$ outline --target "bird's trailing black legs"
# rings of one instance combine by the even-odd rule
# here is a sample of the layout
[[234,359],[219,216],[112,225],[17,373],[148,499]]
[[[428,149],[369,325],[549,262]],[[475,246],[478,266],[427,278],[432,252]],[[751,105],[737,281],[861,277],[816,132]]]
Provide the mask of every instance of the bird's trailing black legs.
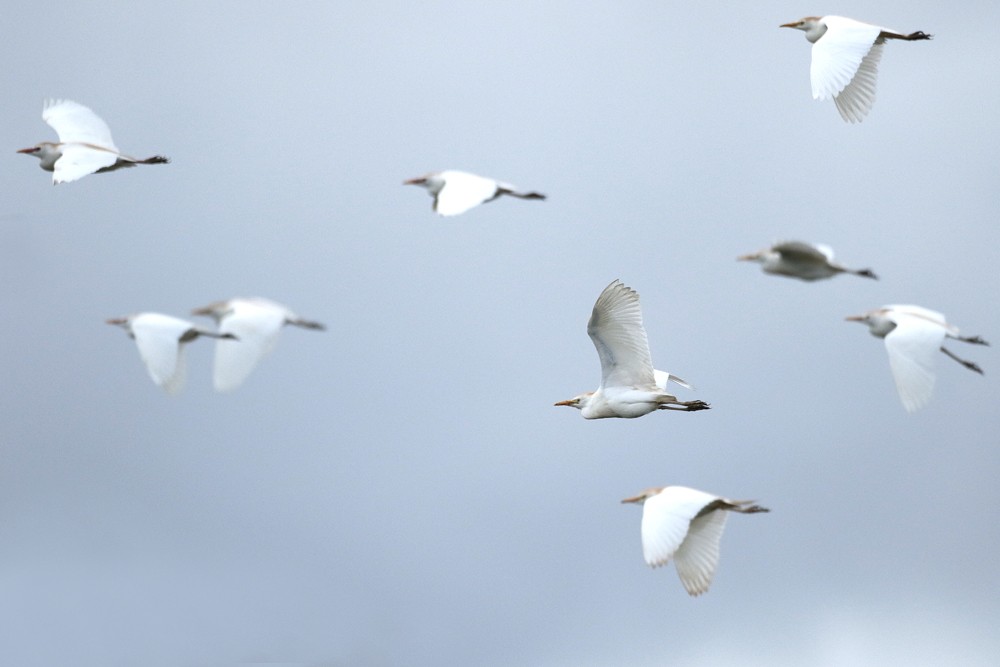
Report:
[[970,370],[974,371],[982,375],[984,374],[980,367],[976,364],[970,361],[964,360],[942,346],[941,351],[951,358],[964,366]]

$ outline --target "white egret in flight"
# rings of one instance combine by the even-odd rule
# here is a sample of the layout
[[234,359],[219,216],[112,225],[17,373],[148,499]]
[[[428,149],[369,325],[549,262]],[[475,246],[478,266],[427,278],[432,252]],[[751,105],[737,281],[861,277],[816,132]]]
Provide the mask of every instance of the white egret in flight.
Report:
[[895,384],[904,408],[911,413],[926,405],[932,394],[935,381],[934,361],[939,350],[972,371],[982,374],[982,370],[975,363],[962,359],[943,346],[944,339],[949,338],[972,344],[989,345],[979,336],[964,337],[960,335],[958,328],[948,324],[943,314],[916,305],[890,305],[856,316],[849,316],[845,320],[866,323],[872,335],[884,339]]
[[[580,409],[583,417],[587,419],[640,417],[658,409],[689,411],[708,409],[709,405],[702,401],[681,401],[665,390],[667,373],[661,371],[658,377],[652,363],[637,292],[616,280],[605,288],[595,303],[587,330],[599,355],[602,371],[602,380],[598,389],[555,404]],[[687,385],[682,380],[678,384]]]
[[433,210],[443,216],[451,216],[463,213],[479,205],[493,200],[503,195],[507,195],[523,199],[546,199],[545,195],[532,191],[526,192],[520,191],[513,185],[465,172],[453,170],[438,171],[404,181],[404,185],[418,185],[427,189],[434,198]]
[[184,345],[200,336],[205,336],[222,339],[236,339],[233,334],[212,332],[198,328],[194,324],[178,318],[157,313],[139,313],[122,318],[108,319],[107,324],[121,326],[136,343],[141,358],[154,382],[171,394],[176,394],[182,389],[186,379],[186,364],[184,354]]
[[877,71],[885,41],[891,39],[911,41],[928,40],[933,37],[921,31],[906,34],[840,16],[809,17],[779,26],[805,31],[807,40],[813,44],[810,74],[813,98],[820,100],[833,99],[840,114],[844,120],[852,123],[861,122],[872,108],[876,94]]
[[287,324],[314,330],[325,330],[324,324],[302,319],[284,305],[262,298],[237,298],[212,303],[207,306],[193,310],[192,314],[212,317],[217,321],[219,333],[235,335],[239,342],[221,340],[216,343],[213,379],[215,389],[220,392],[229,392],[240,386],[254,369],[261,359],[273,350],[282,327]]
[[762,270],[766,273],[797,278],[806,281],[814,281],[829,278],[841,273],[848,273],[874,279],[878,277],[869,269],[850,269],[835,262],[833,250],[828,246],[820,244],[811,244],[795,241],[778,243],[755,253],[743,255],[736,259],[743,261],[756,261],[762,265]]
[[644,560],[648,565],[655,568],[666,564],[673,558],[678,575],[686,591],[694,597],[708,591],[719,560],[719,547],[728,512],[755,513],[770,511],[749,501],[734,501],[684,486],[668,486],[649,489],[636,496],[624,499],[622,503],[643,504],[641,531]]
[[43,141],[32,147],[18,150],[18,153],[33,155],[41,160],[40,167],[46,171],[53,172],[53,184],[75,181],[89,174],[107,172],[126,167],[132,167],[138,164],[159,164],[168,163],[170,159],[158,155],[143,159],[133,158],[120,153],[113,142],[110,130],[105,122],[86,106],[69,100],[49,100],[44,103],[42,117],[57,133],[60,142]]

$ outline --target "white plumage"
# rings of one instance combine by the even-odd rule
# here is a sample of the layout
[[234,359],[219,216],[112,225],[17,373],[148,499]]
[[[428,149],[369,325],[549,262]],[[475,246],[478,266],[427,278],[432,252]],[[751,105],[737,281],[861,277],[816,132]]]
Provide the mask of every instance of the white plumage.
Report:
[[465,212],[479,205],[493,200],[502,195],[507,195],[523,199],[546,199],[545,195],[535,192],[521,192],[513,185],[473,174],[455,170],[438,171],[404,181],[404,185],[418,185],[427,189],[434,198],[433,210],[443,216],[454,216]]
[[616,280],[603,290],[594,306],[587,329],[601,360],[602,378],[599,389],[554,404],[579,408],[584,418],[593,419],[616,417],[625,418],[639,417],[658,409],[690,411],[708,409],[708,405],[702,401],[680,401],[665,389],[669,377],[682,386],[689,386],[684,381],[653,368],[637,292]]
[[728,512],[753,513],[770,511],[749,501],[735,501],[684,486],[668,486],[648,489],[639,495],[624,499],[622,503],[643,504],[641,528],[643,554],[646,563],[653,568],[665,565],[672,559],[685,590],[694,597],[708,591],[719,561],[719,547]]
[[878,277],[869,269],[850,269],[834,261],[833,249],[823,244],[812,244],[796,241],[786,241],[771,246],[757,252],[740,256],[737,260],[748,261],[756,261],[762,265],[762,270],[767,273],[797,278],[806,281],[814,281],[829,278],[840,273],[848,273],[874,279]]
[[861,122],[871,109],[875,101],[878,66],[886,39],[914,41],[932,39],[922,31],[906,34],[840,16],[819,17],[809,17],[779,26],[804,30],[807,40],[813,44],[810,74],[813,98],[820,100],[833,99],[842,118],[849,122]]
[[263,358],[273,350],[283,325],[289,324],[305,328],[320,330],[325,329],[322,324],[302,319],[284,305],[266,299],[258,298],[238,298],[216,302],[204,307],[193,310],[191,314],[211,316],[217,321],[219,333],[234,335],[240,341],[219,340],[216,345],[213,376],[214,388],[220,392],[229,392],[240,386]]
[[847,321],[858,321],[868,325],[871,334],[884,340],[894,381],[903,406],[909,412],[913,412],[925,406],[931,397],[935,383],[934,362],[939,350],[969,369],[982,375],[982,371],[975,363],[960,358],[942,345],[946,337],[973,344],[989,345],[979,336],[962,337],[957,328],[947,323],[943,314],[916,305],[888,305],[861,315],[847,317]]
[[136,344],[141,358],[154,382],[171,394],[176,394],[182,389],[186,380],[186,363],[184,353],[184,345],[200,336],[231,339],[235,337],[231,334],[220,334],[200,329],[190,322],[174,317],[157,313],[139,313],[124,318],[108,319],[107,323],[123,327]]
[[88,107],[69,100],[49,100],[44,104],[42,117],[57,133],[60,142],[41,142],[34,147],[22,149],[16,152],[37,156],[41,161],[39,166],[44,170],[53,172],[53,184],[75,181],[89,174],[106,172],[139,164],[160,164],[170,162],[167,158],[160,156],[138,159],[121,154],[115,145],[108,125]]

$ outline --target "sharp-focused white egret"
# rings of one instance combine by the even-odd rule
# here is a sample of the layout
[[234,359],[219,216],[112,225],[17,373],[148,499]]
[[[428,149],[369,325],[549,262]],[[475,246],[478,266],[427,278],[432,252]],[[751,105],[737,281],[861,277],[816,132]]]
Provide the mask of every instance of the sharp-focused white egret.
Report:
[[222,339],[236,339],[232,333],[217,333],[200,329],[190,322],[174,317],[157,313],[139,313],[122,318],[108,319],[106,323],[123,327],[134,341],[153,381],[169,393],[176,394],[182,389],[186,379],[186,366],[184,354],[184,345],[200,336],[205,336]]
[[239,342],[221,340],[216,344],[213,379],[215,389],[220,392],[229,392],[240,386],[254,369],[261,359],[273,350],[282,327],[287,324],[315,330],[325,330],[324,324],[302,319],[284,305],[262,298],[237,298],[216,302],[204,307],[193,310],[191,314],[210,316],[217,320],[219,333],[235,335]]
[[833,98],[840,115],[847,122],[861,122],[871,109],[876,97],[877,70],[885,41],[891,39],[912,41],[928,40],[933,37],[921,31],[906,34],[840,16],[809,17],[779,26],[805,31],[807,40],[812,43],[811,78],[813,99],[824,100]]
[[964,337],[960,335],[958,328],[947,323],[943,314],[916,305],[890,305],[856,316],[848,316],[846,320],[866,323],[872,335],[884,339],[895,384],[904,408],[910,413],[926,405],[931,396],[935,382],[934,361],[939,350],[972,371],[982,374],[982,370],[975,363],[960,358],[942,345],[946,337],[972,344],[989,345],[979,336]]
[[848,273],[874,279],[878,277],[869,269],[849,269],[835,262],[832,247],[820,244],[811,244],[795,241],[778,243],[755,253],[743,255],[736,259],[743,261],[756,261],[762,265],[762,270],[767,273],[797,278],[806,281],[814,281],[829,278],[840,273]]
[[438,171],[404,181],[404,185],[418,185],[427,189],[434,198],[433,210],[443,216],[451,216],[463,213],[479,205],[493,200],[502,195],[507,195],[524,199],[546,199],[545,195],[535,192],[521,192],[513,185],[465,172],[453,170]]
[[587,419],[639,417],[658,409],[689,411],[708,409],[709,405],[702,401],[680,401],[665,390],[667,373],[661,372],[659,386],[652,363],[637,292],[616,280],[605,288],[595,303],[587,330],[597,350],[601,362],[602,380],[598,389],[555,404],[580,409],[583,417]]
[[60,142],[41,142],[32,147],[23,149],[16,152],[33,155],[41,160],[40,167],[46,171],[53,172],[53,184],[71,182],[93,173],[109,172],[124,167],[132,167],[138,164],[161,164],[170,162],[168,158],[158,155],[143,159],[134,158],[121,154],[115,146],[108,125],[88,107],[69,100],[47,100],[43,106],[42,119],[56,131]]
[[643,505],[641,531],[644,559],[648,565],[655,568],[667,564],[673,557],[678,575],[686,591],[694,597],[708,591],[719,560],[719,547],[728,512],[753,513],[770,511],[749,501],[735,501],[684,486],[668,486],[648,489],[640,494],[620,501]]

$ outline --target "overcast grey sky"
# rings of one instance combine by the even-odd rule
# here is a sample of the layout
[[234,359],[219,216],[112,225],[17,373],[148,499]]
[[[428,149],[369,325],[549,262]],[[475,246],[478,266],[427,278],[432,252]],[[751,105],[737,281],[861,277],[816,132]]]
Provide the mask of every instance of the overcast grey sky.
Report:
[[[1000,654],[998,427],[1000,361],[995,348],[952,346],[984,367],[982,378],[940,356],[934,399],[916,415],[905,413],[894,390],[883,344],[843,318],[888,303],[914,303],[943,312],[964,331],[1000,343],[998,232],[999,5],[994,2],[846,2],[827,7],[788,2],[598,3],[511,1],[479,3],[18,3],[5,13],[0,231],[3,331],[0,443],[0,647],[10,665],[215,666],[266,663],[317,666],[888,665],[995,665]],[[192,343],[188,388],[172,399],[151,383],[130,340],[103,319],[148,310],[181,316],[213,300],[259,294],[327,324],[326,333],[286,329],[275,353],[231,396],[211,392],[211,342]],[[600,367],[584,328],[595,298],[616,277],[640,292],[655,364],[691,381],[713,410],[591,422],[551,403],[597,387]],[[712,590],[696,600],[686,596],[672,567],[652,571],[642,562],[638,509],[619,499],[664,484],[680,484],[768,505],[771,514],[730,517]],[[875,108],[861,126],[843,123],[832,104],[811,100],[805,36],[776,26],[821,11],[935,35],[933,42],[887,44]],[[39,118],[45,97],[72,98],[103,116],[124,153],[169,155],[173,164],[98,175],[56,188],[37,162],[13,151],[56,136]],[[502,199],[455,218],[438,218],[425,191],[400,185],[405,178],[445,168],[469,170],[549,194],[548,202]],[[879,282],[846,276],[813,285],[770,276],[734,258],[782,238],[829,243],[846,265],[873,267]]]

